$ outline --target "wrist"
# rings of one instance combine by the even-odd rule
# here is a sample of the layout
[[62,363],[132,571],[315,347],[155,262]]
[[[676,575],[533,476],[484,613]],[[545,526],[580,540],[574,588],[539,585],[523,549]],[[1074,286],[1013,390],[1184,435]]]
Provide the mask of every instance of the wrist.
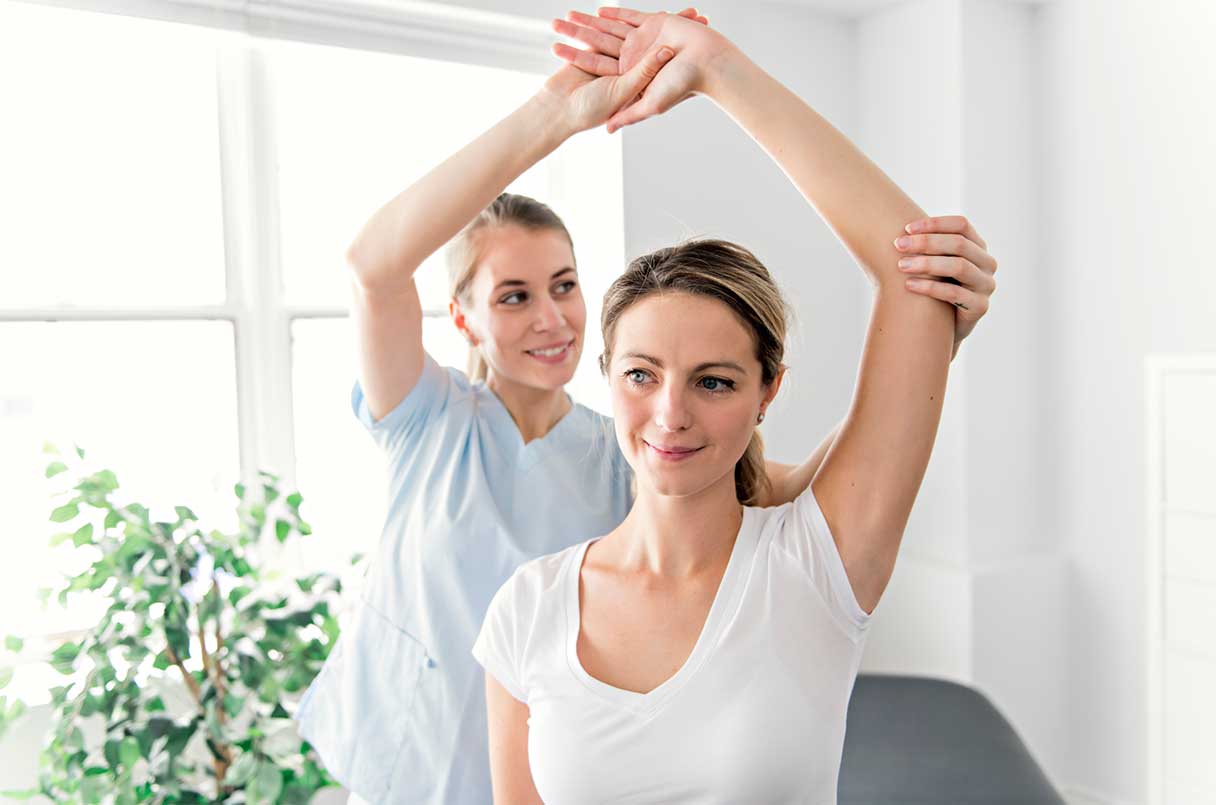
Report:
[[567,119],[565,100],[546,88],[542,88],[525,103],[520,110],[532,123],[537,137],[547,150],[554,150],[569,138],[578,132]]
[[759,69],[745,54],[731,43],[724,40],[724,45],[708,59],[704,69],[701,84],[696,90],[720,105],[729,98],[739,85],[747,80],[750,73]]

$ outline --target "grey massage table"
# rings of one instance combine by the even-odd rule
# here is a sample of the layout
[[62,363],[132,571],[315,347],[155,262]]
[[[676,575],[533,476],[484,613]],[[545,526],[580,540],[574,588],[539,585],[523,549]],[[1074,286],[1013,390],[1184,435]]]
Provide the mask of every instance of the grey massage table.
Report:
[[938,679],[903,676],[861,674],[857,678],[849,705],[838,791],[838,805],[1035,805],[1065,805],[1062,800],[1008,722],[983,695],[963,685]]

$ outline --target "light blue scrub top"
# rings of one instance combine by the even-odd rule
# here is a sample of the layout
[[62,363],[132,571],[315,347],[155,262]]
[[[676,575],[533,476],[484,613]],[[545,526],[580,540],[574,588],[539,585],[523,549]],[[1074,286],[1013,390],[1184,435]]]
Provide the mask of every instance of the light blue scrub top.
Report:
[[428,354],[418,385],[382,420],[373,420],[358,382],[351,393],[354,412],[389,458],[389,507],[383,532],[352,620],[301,701],[297,714],[301,735],[315,747],[330,773],[354,794],[372,803],[491,803],[483,672],[470,653],[492,596],[521,563],[609,532],[623,520],[631,504],[631,471],[616,442],[610,419],[576,403],[546,436],[526,444],[502,402],[481,382],[471,383],[463,372],[438,365]]

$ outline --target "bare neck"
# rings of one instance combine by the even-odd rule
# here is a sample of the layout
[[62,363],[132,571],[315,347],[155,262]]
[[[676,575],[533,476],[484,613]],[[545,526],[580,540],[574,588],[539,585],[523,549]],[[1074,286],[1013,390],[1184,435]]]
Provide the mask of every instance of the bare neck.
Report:
[[627,571],[675,580],[697,576],[705,572],[719,570],[728,562],[742,521],[743,509],[737,498],[733,471],[697,494],[681,497],[665,496],[641,485],[632,509],[622,524],[597,544],[599,559]]
[[527,386],[502,378],[490,371],[485,384],[499,399],[507,410],[519,431],[525,444],[546,435],[570,410],[572,405],[563,388],[543,389]]

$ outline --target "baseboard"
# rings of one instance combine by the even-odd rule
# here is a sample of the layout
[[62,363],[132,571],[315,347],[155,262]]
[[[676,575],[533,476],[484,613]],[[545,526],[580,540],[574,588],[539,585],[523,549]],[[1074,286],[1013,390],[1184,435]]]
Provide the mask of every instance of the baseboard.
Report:
[[1065,785],[1060,788],[1061,793],[1068,805],[1141,805],[1141,803],[1135,803],[1125,800],[1119,800],[1079,785]]

